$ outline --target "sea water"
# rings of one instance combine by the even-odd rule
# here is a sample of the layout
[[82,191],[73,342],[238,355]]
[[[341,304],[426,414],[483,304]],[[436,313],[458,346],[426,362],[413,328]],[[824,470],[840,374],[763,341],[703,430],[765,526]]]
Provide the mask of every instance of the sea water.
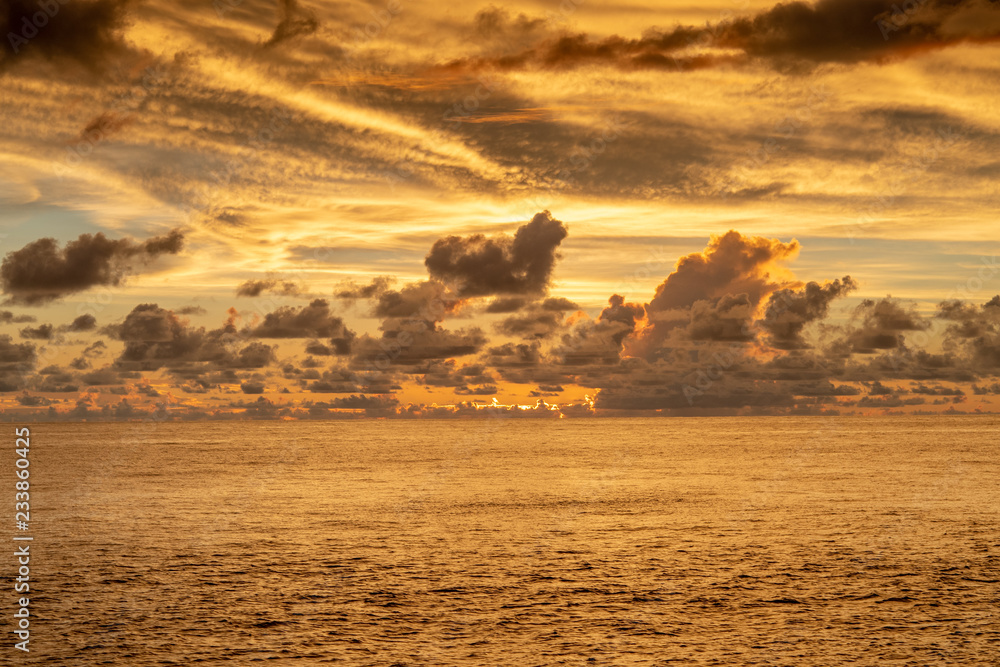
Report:
[[[642,419],[31,424],[31,653],[14,651],[14,558],[0,559],[6,594],[4,664],[121,665],[132,666],[249,663],[376,665],[923,665],[1000,664],[1000,458],[996,416],[955,417]],[[0,462],[13,510],[14,455],[12,450]]]

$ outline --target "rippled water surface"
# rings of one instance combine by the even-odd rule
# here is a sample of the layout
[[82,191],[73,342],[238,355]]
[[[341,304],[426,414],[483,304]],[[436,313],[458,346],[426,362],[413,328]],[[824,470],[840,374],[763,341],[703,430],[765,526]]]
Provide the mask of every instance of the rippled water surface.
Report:
[[[32,428],[33,636],[27,660],[7,646],[0,661],[66,665],[158,665],[264,661],[361,665],[890,665],[1000,664],[1000,472],[996,417],[935,418],[798,418],[610,420],[38,425]],[[8,611],[13,609],[11,558],[2,560]],[[12,479],[12,454],[0,462],[3,479]]]

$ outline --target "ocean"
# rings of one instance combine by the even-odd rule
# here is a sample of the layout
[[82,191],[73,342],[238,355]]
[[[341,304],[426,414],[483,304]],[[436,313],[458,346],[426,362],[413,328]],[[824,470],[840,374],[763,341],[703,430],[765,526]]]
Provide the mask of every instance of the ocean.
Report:
[[[15,558],[0,559],[5,586],[3,664],[103,665],[318,664],[399,666],[462,665],[1000,665],[1000,455],[997,416],[423,421],[250,422],[31,425],[31,652],[14,650]],[[0,462],[13,537],[14,427],[9,425],[9,453]]]

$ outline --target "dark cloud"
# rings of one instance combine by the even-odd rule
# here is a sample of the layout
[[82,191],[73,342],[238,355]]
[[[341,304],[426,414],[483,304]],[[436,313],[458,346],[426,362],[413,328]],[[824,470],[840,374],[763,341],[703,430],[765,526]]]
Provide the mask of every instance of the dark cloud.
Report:
[[489,367],[503,369],[521,369],[539,366],[542,361],[541,349],[537,340],[530,343],[509,343],[488,348],[484,360]]
[[810,282],[800,289],[785,288],[775,291],[771,296],[763,318],[758,324],[768,333],[767,342],[771,347],[783,350],[803,349],[809,347],[803,336],[803,332],[807,324],[826,319],[830,305],[834,299],[844,296],[857,289],[858,285],[849,275],[843,278],[823,284]]
[[401,386],[393,373],[376,370],[355,370],[342,367],[335,367],[321,373],[304,373],[302,386],[312,393],[327,393],[350,394],[354,393],[375,394],[390,394],[400,390]]
[[634,332],[638,323],[645,317],[645,308],[642,304],[626,303],[623,296],[614,295],[609,298],[608,307],[604,308],[598,317],[599,321],[618,324],[622,325],[619,330],[611,334],[612,339],[620,346],[625,337]]
[[236,295],[246,297],[257,297],[266,292],[271,292],[283,296],[296,296],[300,294],[300,288],[294,281],[283,281],[276,279],[265,279],[255,280],[251,279],[243,282],[237,288]]
[[308,305],[297,308],[290,306],[283,306],[275,311],[264,316],[264,321],[251,330],[251,334],[259,338],[325,338],[341,334],[345,331],[343,320],[333,315],[330,309],[330,303],[324,299],[316,299]]
[[899,349],[905,345],[905,332],[924,331],[931,325],[919,315],[913,306],[907,307],[889,297],[878,301],[869,299],[863,301],[854,311],[854,317],[860,324],[849,331],[845,340],[851,351],[857,353],[868,354],[881,350]]
[[328,301],[324,299],[316,299],[306,306],[299,308],[284,306],[271,313],[267,314],[261,324],[250,329],[250,335],[259,338],[328,338],[338,354],[346,354],[350,349],[351,342],[355,337],[354,332],[348,329],[341,318],[333,315]]
[[137,305],[114,331],[116,336],[126,344],[115,364],[117,369],[147,371],[167,367],[176,377],[197,378],[206,373],[225,370],[263,368],[274,360],[274,349],[257,341],[238,347],[244,340],[230,323],[224,328],[209,331],[190,327],[174,313],[155,304]]
[[992,372],[1000,368],[1000,295],[980,306],[957,301],[941,302],[936,317],[948,322],[944,337],[945,350],[962,356],[970,367],[979,372]]
[[565,324],[563,315],[566,311],[579,308],[575,304],[566,299],[560,298],[550,298],[545,300],[522,306],[520,310],[494,325],[497,331],[508,336],[526,339],[542,339],[547,338],[563,328]]
[[201,306],[186,306],[177,310],[176,313],[179,315],[201,315],[206,314],[207,311]]
[[535,215],[532,221],[520,227],[513,236],[501,235],[488,238],[480,233],[466,237],[450,236],[435,242],[424,262],[432,277],[455,287],[457,294],[463,297],[494,295],[543,294],[547,290],[553,269],[558,256],[556,250],[568,233],[563,223],[552,218],[548,210]]
[[445,286],[438,282],[432,280],[407,284],[399,290],[385,290],[379,293],[373,309],[373,314],[378,317],[389,318],[418,318],[426,320],[440,321],[448,314],[453,312],[461,305],[461,301]]
[[19,405],[31,407],[48,406],[53,404],[53,401],[43,396],[38,396],[32,395],[25,391],[21,394],[17,396],[17,401]]
[[10,335],[0,335],[0,392],[14,391],[20,389],[24,386],[25,377],[35,365],[36,357],[35,345],[28,343],[13,343]]
[[241,383],[241,393],[253,395],[263,394],[265,389],[265,385],[263,382],[251,381]]
[[355,363],[360,367],[373,366],[381,370],[395,365],[410,366],[431,360],[465,356],[478,352],[487,342],[487,338],[478,328],[447,330],[434,321],[412,318],[390,318],[381,324],[382,336],[378,338],[366,334],[358,339],[355,349]]
[[747,294],[722,296],[714,302],[698,301],[690,307],[690,321],[686,329],[686,335],[691,341],[747,342],[755,338],[750,326],[756,308]]
[[270,38],[264,43],[264,47],[272,47],[280,43],[301,35],[311,34],[317,30],[319,24],[313,12],[300,6],[298,0],[278,0],[277,4],[280,20]]
[[334,294],[336,298],[348,301],[353,301],[359,299],[370,299],[378,297],[388,290],[395,281],[395,279],[389,276],[377,276],[371,280],[369,284],[362,285],[352,281],[347,281],[339,284]]
[[121,284],[126,275],[138,271],[137,262],[143,264],[163,254],[177,254],[183,246],[183,234],[176,229],[165,236],[152,238],[144,242],[137,242],[131,239],[110,239],[99,233],[94,235],[84,234],[61,249],[54,238],[39,239],[16,251],[8,253],[0,266],[0,283],[10,302],[28,305],[36,305],[96,286],[115,286]]
[[19,333],[22,338],[40,340],[48,340],[52,338],[54,330],[54,327],[50,324],[43,324],[37,327],[27,327],[20,330]]
[[[649,29],[641,38],[631,39],[615,36],[599,39],[586,34],[540,34],[537,42],[524,49],[515,44],[504,53],[454,61],[440,68],[444,71],[475,70],[565,69],[599,64],[626,70],[659,69],[674,71],[690,71],[760,59],[781,70],[808,68],[821,63],[881,62],[966,42],[992,42],[1000,38],[1000,21],[996,18],[995,0],[926,0],[901,5],[891,0],[820,0],[816,3],[794,2],[781,3],[756,15],[726,20],[700,28],[680,26],[671,30]],[[718,49],[718,53],[706,53],[704,49]]]
[[70,367],[76,370],[85,370],[91,367],[90,361],[103,355],[107,348],[106,344],[102,340],[98,340],[85,348],[79,357],[74,359],[69,363]]
[[422,367],[412,370],[421,384],[431,387],[444,387],[466,389],[476,385],[482,386],[494,384],[497,380],[483,364],[466,364],[459,366],[455,359],[435,360]]
[[127,22],[127,11],[132,3],[130,0],[106,0],[70,1],[60,0],[50,3],[40,3],[36,0],[6,0],[0,4],[0,33],[3,37],[0,47],[0,72],[21,57],[40,57],[48,59],[74,61],[90,70],[98,70],[109,58],[128,52],[121,36]]
[[938,396],[964,396],[965,392],[956,387],[946,387],[938,385],[926,385],[922,383],[918,383],[910,386],[909,391],[914,394]]
[[0,324],[17,323],[33,323],[37,321],[35,317],[28,315],[16,315],[10,311],[0,311]]
[[492,314],[505,314],[515,312],[521,309],[534,301],[527,297],[514,297],[498,297],[492,300],[486,307],[485,312]]
[[95,316],[91,314],[83,314],[74,319],[67,327],[67,330],[75,332],[90,331],[95,329],[97,325],[97,321]]

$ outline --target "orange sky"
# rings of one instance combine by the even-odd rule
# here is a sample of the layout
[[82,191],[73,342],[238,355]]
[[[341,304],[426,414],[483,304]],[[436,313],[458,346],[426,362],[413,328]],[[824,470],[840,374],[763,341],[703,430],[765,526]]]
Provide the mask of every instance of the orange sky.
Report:
[[524,415],[721,414],[995,410],[1000,392],[1000,272],[996,268],[997,132],[996,85],[1000,15],[995,2],[929,0],[902,14],[890,2],[831,0],[792,8],[754,1],[709,4],[540,2],[471,5],[401,0],[380,3],[98,1],[67,5],[31,35],[22,19],[38,10],[32,2],[11,2],[1,15],[0,237],[4,250],[0,320],[0,410],[6,419],[107,419],[269,417],[478,416],[474,404],[545,405]]

